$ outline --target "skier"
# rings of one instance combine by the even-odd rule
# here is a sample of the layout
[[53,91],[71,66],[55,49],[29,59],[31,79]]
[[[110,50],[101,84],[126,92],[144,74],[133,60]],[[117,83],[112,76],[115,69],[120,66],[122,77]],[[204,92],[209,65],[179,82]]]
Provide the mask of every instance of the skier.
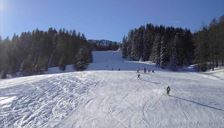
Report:
[[112,67],[112,72],[114,70]]
[[120,71],[120,68],[118,68],[118,71]]
[[169,95],[170,91],[170,87],[168,86],[166,90],[167,90],[167,95]]
[[137,79],[140,79],[140,74],[138,74],[137,77]]

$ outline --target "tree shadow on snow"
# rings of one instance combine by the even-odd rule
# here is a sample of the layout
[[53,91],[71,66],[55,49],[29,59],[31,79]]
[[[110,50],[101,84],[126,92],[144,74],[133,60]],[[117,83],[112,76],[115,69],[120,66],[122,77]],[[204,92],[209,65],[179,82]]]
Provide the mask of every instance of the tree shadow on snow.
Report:
[[184,101],[192,103],[205,107],[217,110],[222,111],[224,112],[224,109],[218,108],[204,104],[191,100],[186,99],[175,96],[171,95],[169,96],[183,101]]

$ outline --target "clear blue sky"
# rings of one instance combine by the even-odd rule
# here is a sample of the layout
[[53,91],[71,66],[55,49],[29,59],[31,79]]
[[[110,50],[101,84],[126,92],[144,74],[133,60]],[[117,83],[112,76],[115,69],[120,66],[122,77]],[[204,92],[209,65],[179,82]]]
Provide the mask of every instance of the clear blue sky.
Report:
[[123,36],[127,34],[129,30],[138,27],[147,23],[151,23],[159,25],[174,26],[179,27],[188,28],[194,31],[198,30],[203,24],[208,24],[214,17],[218,17],[224,14],[224,0],[0,0],[0,34],[4,39],[7,35],[11,37],[14,33],[19,34],[25,31],[30,31],[36,28],[43,30],[46,30],[50,27],[58,28],[74,29],[85,34],[88,39],[105,39],[117,41],[121,40]]

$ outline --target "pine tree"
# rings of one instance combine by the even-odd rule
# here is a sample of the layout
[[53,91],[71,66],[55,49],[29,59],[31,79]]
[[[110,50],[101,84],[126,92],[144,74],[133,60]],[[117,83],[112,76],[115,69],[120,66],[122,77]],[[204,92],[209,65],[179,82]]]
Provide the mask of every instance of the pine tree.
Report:
[[86,64],[91,61],[91,58],[89,56],[89,50],[85,47],[83,47],[83,49],[82,47],[76,55],[74,61],[74,66],[78,71],[83,70],[87,68],[87,65]]
[[92,57],[91,48],[86,39],[84,35],[80,33],[76,34],[76,31],[66,31],[65,29],[61,29],[58,31],[50,27],[48,31],[42,31],[37,29],[30,32],[23,32],[20,36],[14,35],[11,40],[9,38],[3,39],[5,40],[0,39],[0,72],[4,77],[7,74],[15,74],[20,72],[21,74],[25,75],[38,74],[46,70],[50,67],[54,66],[58,66],[64,70],[66,64],[72,64],[75,56],[81,47],[86,47],[88,52],[87,57],[88,55],[88,61],[84,64],[88,65],[92,61]]
[[160,54],[161,40],[161,35],[159,34],[158,33],[155,37],[155,39],[153,43],[152,51],[150,56],[150,60],[155,63],[157,64],[155,65],[159,65],[160,63]]
[[207,65],[209,54],[209,47],[208,36],[208,32],[207,28],[204,27],[202,31],[198,32],[195,36],[196,47],[195,50],[195,58],[197,64],[198,62],[198,71],[206,71],[207,69]]
[[123,37],[123,40],[122,43],[123,41],[122,46],[122,56],[123,58],[127,58],[128,54],[127,50],[128,46],[127,37]]
[[34,69],[33,65],[32,61],[33,63],[33,59],[31,55],[27,55],[29,56],[24,60],[22,70],[22,74],[26,76],[29,75],[33,74],[33,67]]
[[166,45],[164,37],[161,42],[160,53],[160,66],[161,68],[165,68],[166,64],[166,53],[167,55],[166,51],[166,47],[165,43]]
[[66,67],[66,63],[65,54],[62,54],[61,58],[60,56],[59,65],[58,63],[59,68],[61,71],[65,71]]
[[177,70],[178,62],[177,55],[177,51],[176,46],[180,40],[179,39],[179,34],[177,33],[174,38],[173,42],[172,43],[172,48],[171,52],[169,67],[172,69],[170,70],[176,71]]

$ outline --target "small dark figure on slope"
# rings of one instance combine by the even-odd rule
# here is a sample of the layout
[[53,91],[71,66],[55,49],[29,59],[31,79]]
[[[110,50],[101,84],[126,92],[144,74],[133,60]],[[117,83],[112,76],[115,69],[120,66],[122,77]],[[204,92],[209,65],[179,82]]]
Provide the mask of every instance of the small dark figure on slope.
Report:
[[137,77],[137,79],[140,79],[140,74],[138,74]]
[[166,90],[167,90],[167,95],[170,95],[170,87],[168,86]]

